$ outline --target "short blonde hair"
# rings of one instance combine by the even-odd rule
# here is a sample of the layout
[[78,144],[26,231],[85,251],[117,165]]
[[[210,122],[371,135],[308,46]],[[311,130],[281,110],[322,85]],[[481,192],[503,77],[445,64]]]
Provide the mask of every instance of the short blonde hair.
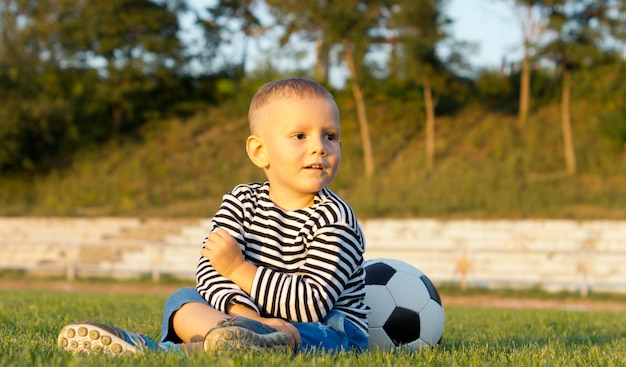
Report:
[[315,96],[325,98],[335,103],[332,94],[323,86],[314,80],[297,77],[283,79],[277,80],[267,83],[260,88],[252,99],[249,107],[248,116],[251,132],[253,128],[254,121],[253,116],[257,111],[273,102],[284,99],[291,98],[301,98]]

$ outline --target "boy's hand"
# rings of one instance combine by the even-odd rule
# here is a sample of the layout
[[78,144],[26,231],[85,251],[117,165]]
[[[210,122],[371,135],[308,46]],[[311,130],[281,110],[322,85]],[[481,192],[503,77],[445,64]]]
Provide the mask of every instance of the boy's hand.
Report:
[[258,321],[260,321],[266,325],[270,326],[283,333],[287,336],[289,341],[289,345],[298,348],[301,344],[301,337],[296,327],[292,324],[282,319],[278,318],[257,318]]
[[228,278],[230,274],[236,270],[244,261],[244,258],[239,245],[235,239],[231,236],[222,228],[219,228],[210,234],[201,251],[202,255],[210,260],[213,267],[220,274]]
[[280,318],[266,318],[262,317],[255,311],[241,304],[234,304],[230,306],[228,313],[231,316],[241,316],[256,320],[274,328],[279,331],[283,332],[288,338],[289,344],[294,347],[299,347],[301,344],[301,337],[296,327],[292,324]]
[[240,247],[236,240],[231,236],[222,228],[219,228],[210,234],[201,251],[201,255],[210,260],[213,267],[218,273],[232,281],[249,294],[256,271],[256,267],[251,264],[246,262],[243,255]]

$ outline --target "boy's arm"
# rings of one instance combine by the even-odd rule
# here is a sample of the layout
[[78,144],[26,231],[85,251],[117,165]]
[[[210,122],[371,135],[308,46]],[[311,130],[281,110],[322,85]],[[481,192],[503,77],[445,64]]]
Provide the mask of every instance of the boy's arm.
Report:
[[234,246],[241,254],[243,237],[245,216],[245,208],[255,188],[249,185],[239,185],[230,193],[224,195],[220,207],[212,220],[212,230],[203,243],[202,256],[199,260],[196,273],[196,289],[211,306],[227,314],[233,304],[242,304],[253,310],[259,312],[260,308],[250,296],[249,289],[244,291],[241,286],[224,276],[216,269],[220,267],[220,260],[213,257],[211,261],[205,252],[205,247],[212,248],[209,237],[214,237],[212,232],[221,232],[218,228],[226,228],[235,242],[239,241],[239,246]]
[[219,228],[210,234],[201,251],[202,256],[210,260],[213,267],[216,271],[236,284],[245,292],[249,295],[258,268],[245,260],[240,247],[236,240],[231,236],[222,228]]
[[[200,259],[196,276],[197,280],[196,290],[204,297],[211,306],[225,313],[230,314],[231,307],[239,305],[233,309],[236,310],[241,306],[254,312],[247,317],[258,317],[259,313],[258,305],[250,298],[249,294],[252,280],[246,281],[247,276],[241,277],[242,272],[237,271],[239,284],[230,279],[222,274],[224,266],[230,266],[239,264],[239,257],[242,257],[241,250],[236,240],[228,235],[223,229],[218,228],[206,238],[201,251],[202,258]],[[231,251],[226,253],[215,251],[224,246],[232,246]],[[220,238],[226,239],[230,237],[229,245],[224,244]],[[254,279],[254,274],[257,269],[250,269],[252,279]],[[241,312],[249,313],[245,309]],[[245,269],[245,265],[240,268]]]
[[228,308],[227,313],[228,315],[233,316],[241,316],[254,319],[258,318],[260,316],[258,312],[242,304],[231,304]]
[[[356,304],[363,295],[359,285],[363,281],[362,260],[363,246],[361,234],[348,225],[338,223],[318,229],[307,246],[306,256],[295,272],[286,272],[271,266],[259,266],[249,295],[263,312],[291,321],[306,322],[320,321],[334,308],[341,296],[352,297]],[[344,293],[349,286],[349,293]]]
[[[246,261],[236,240],[223,229],[219,228],[211,233],[202,250],[202,256],[210,261],[215,271],[238,286],[257,303],[259,301],[265,311],[278,310],[274,316],[293,321],[318,321],[331,309],[347,283],[352,272],[361,265],[362,257],[360,236],[343,225],[332,225],[318,231],[316,238],[309,248],[307,259],[298,273],[285,273],[265,267],[258,267]],[[259,284],[272,284],[274,290],[268,293],[265,288],[258,290]],[[301,295],[290,302],[285,302],[290,293]],[[276,289],[281,289],[281,293],[276,293]],[[256,280],[257,284],[254,290]]]
[[242,290],[239,286],[227,278],[219,274],[213,267],[209,260],[202,256],[199,261],[196,276],[197,281],[196,288],[199,294],[214,308],[224,313],[228,313],[229,307],[235,304],[241,304],[259,312],[261,311],[258,306],[247,293]]

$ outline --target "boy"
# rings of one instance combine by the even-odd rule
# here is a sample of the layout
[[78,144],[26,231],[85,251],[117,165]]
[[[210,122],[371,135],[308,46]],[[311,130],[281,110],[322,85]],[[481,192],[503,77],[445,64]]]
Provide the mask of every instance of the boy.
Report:
[[[239,185],[225,197],[213,220],[213,229],[204,242],[196,276],[196,288],[184,288],[171,295],[165,306],[162,333],[161,347],[166,348],[177,342],[189,350],[255,349],[338,350],[357,351],[367,348],[367,315],[369,308],[364,304],[363,235],[351,207],[327,188],[337,172],[341,156],[339,112],[331,94],[318,83],[304,78],[290,78],[272,82],[262,86],[252,100],[248,115],[251,133],[246,142],[248,156],[255,165],[264,170],[268,182]],[[59,346],[68,350],[98,349],[113,350],[101,342],[103,334],[107,343],[114,338],[117,349],[134,352],[158,348],[147,337],[94,323],[67,325],[59,335]],[[98,334],[96,338],[78,337],[77,334]]]

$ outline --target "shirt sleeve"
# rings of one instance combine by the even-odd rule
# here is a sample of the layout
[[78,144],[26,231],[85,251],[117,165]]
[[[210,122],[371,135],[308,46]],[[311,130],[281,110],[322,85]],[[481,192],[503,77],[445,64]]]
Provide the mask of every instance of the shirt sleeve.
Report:
[[[212,307],[226,314],[230,304],[242,304],[260,313],[260,309],[255,303],[250,296],[237,285],[227,278],[218,273],[212,266],[210,262],[207,258],[201,257],[198,263],[196,274],[196,288],[199,293],[208,303]],[[212,231],[218,228],[224,228],[239,244],[243,249],[243,210],[241,204],[237,198],[231,194],[224,195],[221,205],[212,221]],[[204,240],[203,245],[207,241],[208,237]]]
[[308,246],[308,253],[302,266],[294,273],[281,272],[265,266],[259,266],[252,285],[251,295],[257,305],[262,305],[262,312],[294,322],[316,322],[322,320],[332,308],[344,290],[346,285],[362,265],[363,239],[359,231],[347,224],[336,223],[331,225],[326,225],[315,231]]

